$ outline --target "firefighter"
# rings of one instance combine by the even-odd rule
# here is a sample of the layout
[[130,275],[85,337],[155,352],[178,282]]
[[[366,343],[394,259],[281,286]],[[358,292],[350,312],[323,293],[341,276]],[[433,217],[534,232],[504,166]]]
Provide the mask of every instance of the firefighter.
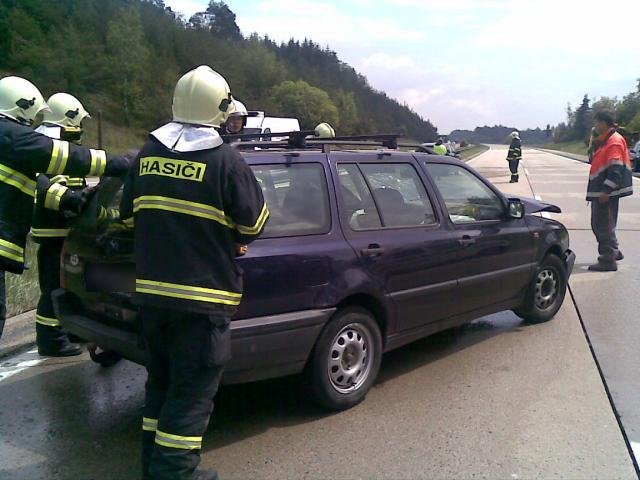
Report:
[[228,117],[224,125],[224,133],[234,135],[243,133],[246,126],[248,116],[248,112],[244,104],[237,99],[233,99],[229,108]]
[[[36,186],[37,172],[52,175],[70,174],[77,176],[95,175],[124,176],[129,166],[125,158],[107,155],[103,150],[93,150],[72,144],[62,139],[53,139],[34,131],[32,125],[37,115],[49,109],[39,90],[29,81],[20,77],[11,76],[0,79],[0,279],[0,310],[3,315],[0,319],[0,336],[4,325],[6,311],[5,304],[4,271],[19,274],[24,273],[24,252],[27,235],[30,229]],[[44,202],[55,210],[78,211],[86,200],[86,196],[74,194],[64,185],[54,184],[43,195]]]
[[[38,262],[39,288],[41,293],[36,312],[36,341],[39,354],[49,356],[67,356],[78,355],[83,352],[80,347],[71,343],[68,336],[62,329],[54,311],[51,295],[54,290],[60,287],[60,255],[63,243],[69,231],[69,220],[67,212],[56,211],[45,208],[46,194],[45,198],[35,204],[33,214],[31,233],[32,237],[39,245],[37,258]],[[90,116],[78,99],[66,93],[56,93],[47,100],[49,110],[43,113],[43,122],[35,131],[54,139],[62,140],[80,145],[83,133],[82,122]],[[58,185],[66,186],[74,194],[82,195],[82,190],[87,187],[84,177],[71,177],[64,175],[49,176],[41,172],[37,180],[39,184],[47,184],[39,191],[45,191]]]
[[328,123],[324,122],[317,125],[314,130],[316,137],[321,138],[332,138],[336,137],[335,129]]
[[510,134],[511,140],[508,152],[507,159],[509,166],[511,174],[511,178],[509,183],[517,183],[519,180],[518,167],[522,157],[521,141],[519,136],[519,132],[514,131]]
[[199,463],[203,436],[213,409],[213,402],[224,367],[230,356],[230,321],[242,299],[241,273],[235,262],[236,252],[261,234],[269,215],[259,183],[237,150],[224,143],[217,130],[224,125],[232,98],[226,80],[208,66],[200,66],[181,77],[175,87],[173,102],[173,121],[152,132],[133,164],[125,183],[120,209],[121,221],[135,229],[136,302],[140,307],[143,337],[148,354],[143,421],[142,464],[144,478],[163,479],[217,479],[216,471],[195,471]]
[[435,154],[440,155],[447,155],[447,150],[446,146],[445,146],[442,138],[438,138],[433,148]]
[[606,111],[601,111],[594,114],[595,130],[598,136],[594,142],[594,148],[590,171],[586,199],[591,202],[591,225],[598,244],[598,262],[588,267],[592,271],[617,271],[617,261],[625,258],[620,250],[616,234],[619,204],[620,198],[632,195],[632,165],[627,145],[623,136],[616,130],[613,113]]

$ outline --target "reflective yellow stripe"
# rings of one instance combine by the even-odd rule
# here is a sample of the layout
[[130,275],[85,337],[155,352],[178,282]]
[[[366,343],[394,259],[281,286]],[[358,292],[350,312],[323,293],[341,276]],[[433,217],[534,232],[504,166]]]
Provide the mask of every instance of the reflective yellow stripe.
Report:
[[12,243],[5,240],[0,239],[0,255],[20,263],[24,263],[24,249],[18,245]]
[[67,163],[69,154],[69,143],[65,141],[53,139],[53,145],[50,163],[46,173],[54,175],[63,174],[66,168]]
[[69,190],[67,187],[57,183],[52,183],[47,192],[45,198],[44,206],[45,208],[58,211],[60,206],[60,202],[64,194]]
[[19,189],[22,192],[35,198],[36,182],[23,174],[5,165],[0,164],[0,181]]
[[91,161],[91,165],[89,175],[94,176],[101,176],[104,174],[106,167],[106,153],[104,150],[100,150],[90,149]]
[[51,229],[31,228],[31,234],[35,237],[42,237],[46,238],[59,237],[65,237],[69,235],[70,229]]
[[215,221],[229,228],[235,228],[232,220],[221,210],[210,205],[162,196],[143,196],[133,199],[134,214],[143,209],[154,209],[190,215]]
[[56,318],[46,317],[42,315],[38,314],[36,314],[36,323],[40,323],[40,324],[52,327],[59,327],[60,325],[60,321]]
[[69,177],[67,180],[67,185],[71,187],[83,187],[85,184],[84,178],[80,177]]
[[62,183],[66,184],[69,180],[69,177],[65,175],[57,175],[49,179],[52,181],[50,182],[58,183]]
[[143,417],[142,425],[142,429],[146,431],[156,431],[157,429],[158,423],[158,419],[154,419],[145,417]]
[[201,302],[216,303],[233,306],[238,306],[242,298],[242,294],[208,288],[162,282],[140,279],[136,279],[136,293],[142,293],[163,296]]
[[181,436],[167,433],[157,430],[156,432],[155,443],[159,445],[171,448],[184,449],[190,450],[193,449],[201,449],[202,445],[202,436]]
[[250,227],[239,225],[236,226],[237,230],[242,234],[249,235],[254,235],[260,232],[269,217],[269,211],[265,202],[260,215],[254,226]]

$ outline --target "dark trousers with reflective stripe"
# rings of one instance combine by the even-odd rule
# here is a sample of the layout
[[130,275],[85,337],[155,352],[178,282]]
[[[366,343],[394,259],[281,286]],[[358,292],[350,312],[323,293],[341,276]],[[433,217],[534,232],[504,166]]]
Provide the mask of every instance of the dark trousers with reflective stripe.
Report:
[[518,170],[520,159],[509,159],[508,162],[512,180],[518,180],[519,177]]
[[615,261],[619,246],[616,234],[616,230],[618,217],[619,201],[619,197],[610,197],[609,201],[605,203],[599,203],[598,199],[591,200],[591,222],[592,230],[598,242],[599,261],[605,263],[611,263]]
[[38,347],[51,348],[55,348],[67,342],[66,335],[62,330],[56,318],[53,306],[52,297],[52,292],[60,287],[60,255],[64,239],[48,239],[40,243],[37,256],[40,293],[40,297],[37,308],[36,327],[37,341]]
[[159,479],[190,479],[200,460],[200,448],[188,448],[188,444],[195,441],[205,433],[213,408],[213,400],[218,388],[224,366],[230,357],[230,338],[229,319],[144,306],[141,310],[143,336],[148,352],[146,393],[145,398],[144,417],[152,422],[157,421],[157,431],[144,430],[143,435],[143,471],[146,478]]
[[5,271],[0,269],[0,339],[3,331],[6,318],[6,294],[5,275]]

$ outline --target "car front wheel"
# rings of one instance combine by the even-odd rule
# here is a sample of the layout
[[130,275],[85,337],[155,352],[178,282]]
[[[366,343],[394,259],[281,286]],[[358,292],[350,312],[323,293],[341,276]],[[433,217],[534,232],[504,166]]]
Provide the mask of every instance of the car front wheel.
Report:
[[561,307],[565,297],[567,286],[567,274],[565,265],[559,257],[550,253],[543,260],[539,266],[536,274],[530,286],[524,303],[522,308],[515,310],[515,313],[529,323],[540,323],[548,321],[552,319]]
[[326,326],[319,338],[313,351],[307,374],[313,399],[323,407],[332,410],[342,410],[350,408],[362,401],[375,381],[380,367],[382,355],[382,341],[380,328],[370,313],[363,309],[351,307],[340,310]]

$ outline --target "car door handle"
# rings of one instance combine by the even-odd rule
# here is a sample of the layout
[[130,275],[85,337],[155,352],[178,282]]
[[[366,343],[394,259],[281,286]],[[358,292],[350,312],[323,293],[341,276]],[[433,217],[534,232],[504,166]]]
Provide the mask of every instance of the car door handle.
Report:
[[379,256],[383,254],[385,250],[384,248],[377,244],[370,244],[367,248],[360,251],[362,255],[370,257],[375,257]]
[[467,248],[472,246],[476,243],[475,239],[467,235],[466,235],[459,239],[458,242],[463,248]]

